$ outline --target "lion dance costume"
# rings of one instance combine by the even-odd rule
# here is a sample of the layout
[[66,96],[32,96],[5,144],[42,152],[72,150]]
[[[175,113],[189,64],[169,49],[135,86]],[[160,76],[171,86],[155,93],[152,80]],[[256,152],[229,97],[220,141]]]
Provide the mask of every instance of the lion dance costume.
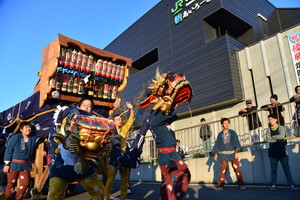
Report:
[[[63,107],[56,112],[54,116],[54,129],[50,136],[50,141],[49,154],[55,155],[50,166],[50,178],[48,198],[50,200],[57,200],[64,199],[65,194],[68,184],[75,181],[80,183],[85,190],[90,194],[93,200],[104,199],[104,188],[103,184],[93,169],[99,157],[105,154],[109,155],[111,148],[111,130],[113,127],[113,121],[103,118],[94,116],[91,114],[74,107],[73,108]],[[53,140],[58,144],[58,149],[56,146]]]
[[[176,151],[176,142],[175,133],[168,126],[177,119],[175,108],[180,104],[184,102],[189,102],[193,96],[192,87],[183,74],[175,73],[173,72],[165,73],[161,75],[157,71],[156,80],[152,80],[153,84],[148,88],[152,93],[140,104],[140,108],[145,108],[152,104],[154,104],[150,115],[145,118],[137,136],[133,144],[133,150],[124,154],[118,158],[119,163],[126,167],[136,168],[137,164],[137,159],[142,152],[144,142],[144,138],[148,129],[152,132],[158,149],[158,162],[160,166],[162,178],[160,197],[163,200],[174,200],[183,199],[186,192],[187,191],[191,176],[188,167],[184,162]],[[177,181],[174,183],[172,176],[173,175],[177,177]]]

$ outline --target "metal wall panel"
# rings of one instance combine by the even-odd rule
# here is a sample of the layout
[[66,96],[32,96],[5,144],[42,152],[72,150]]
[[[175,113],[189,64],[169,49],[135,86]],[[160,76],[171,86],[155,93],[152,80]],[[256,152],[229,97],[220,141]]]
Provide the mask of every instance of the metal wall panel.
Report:
[[[271,35],[276,33],[280,31],[280,27],[277,14],[276,12],[276,8],[266,0],[246,0],[248,1],[242,0],[222,0],[222,5],[224,8],[252,26],[255,34],[255,41],[254,42],[265,38],[266,35]],[[268,20],[265,22],[258,17],[257,16],[258,12]]]
[[300,8],[290,8],[292,9],[286,8],[281,8],[283,9],[278,9],[278,13],[280,17],[281,27],[282,25],[282,30],[284,30],[296,24],[299,24],[300,22]]

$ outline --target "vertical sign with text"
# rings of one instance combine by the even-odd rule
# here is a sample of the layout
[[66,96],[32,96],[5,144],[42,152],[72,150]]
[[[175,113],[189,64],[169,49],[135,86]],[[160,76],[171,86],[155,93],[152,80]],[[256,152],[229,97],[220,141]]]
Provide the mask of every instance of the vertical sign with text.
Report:
[[288,40],[290,48],[292,58],[293,62],[293,66],[295,71],[297,81],[297,85],[300,85],[300,31],[298,31],[292,34],[288,35]]

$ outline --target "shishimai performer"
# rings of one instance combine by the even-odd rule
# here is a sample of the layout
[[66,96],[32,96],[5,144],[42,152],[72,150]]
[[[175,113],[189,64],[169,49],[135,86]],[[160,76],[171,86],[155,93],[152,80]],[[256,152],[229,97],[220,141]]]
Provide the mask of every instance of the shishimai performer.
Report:
[[[188,167],[184,162],[176,151],[176,140],[174,131],[169,126],[178,118],[175,109],[181,103],[191,100],[193,94],[191,86],[183,74],[171,72],[160,75],[157,71],[156,80],[151,81],[154,83],[149,87],[148,87],[151,92],[147,99],[140,104],[140,108],[145,108],[152,104],[154,104],[150,115],[144,119],[140,130],[133,144],[133,150],[120,156],[118,160],[123,167],[128,167],[135,168],[137,159],[142,152],[144,142],[144,138],[148,129],[152,132],[154,138],[158,149],[158,163],[160,167],[162,178],[160,194],[160,199],[165,200],[172,200],[183,199],[186,192],[187,191],[191,176]],[[173,175],[177,177],[177,181],[174,183],[172,176]]]
[[96,200],[104,200],[104,185],[94,170],[95,166],[92,161],[100,155],[104,150],[106,143],[110,145],[110,142],[108,138],[108,133],[113,126],[113,122],[107,119],[97,117],[92,114],[94,103],[92,99],[84,96],[79,103],[77,108],[71,107],[63,107],[54,115],[54,133],[50,134],[50,141],[54,139],[58,144],[58,146],[51,142],[50,143],[49,154],[55,155],[53,162],[50,167],[50,179],[48,196],[47,200],[55,200],[64,199],[66,190],[70,182],[78,181],[84,189],[91,195],[91,199]]

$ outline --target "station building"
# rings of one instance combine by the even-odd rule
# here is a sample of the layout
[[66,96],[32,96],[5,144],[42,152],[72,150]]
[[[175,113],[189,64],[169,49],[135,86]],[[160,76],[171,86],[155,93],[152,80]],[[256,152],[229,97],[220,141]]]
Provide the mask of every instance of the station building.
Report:
[[177,110],[181,119],[173,126],[182,128],[188,126],[199,124],[200,118],[205,117],[207,121],[215,121],[223,117],[229,117],[237,114],[240,109],[245,106],[245,99],[252,99],[254,105],[260,106],[269,103],[269,97],[273,94],[277,94],[280,102],[286,102],[294,92],[294,87],[299,84],[295,61],[290,48],[289,35],[294,34],[295,42],[299,38],[300,24],[300,8],[277,8],[266,0],[162,0],[109,44],[105,50],[121,55],[132,58],[133,62],[129,72],[128,83],[123,95],[126,100],[131,100],[138,95],[137,91],[142,91],[144,85],[149,83],[154,76],[157,68],[162,72],[172,71],[184,73],[192,85],[194,92],[194,96],[189,106],[180,105]]

